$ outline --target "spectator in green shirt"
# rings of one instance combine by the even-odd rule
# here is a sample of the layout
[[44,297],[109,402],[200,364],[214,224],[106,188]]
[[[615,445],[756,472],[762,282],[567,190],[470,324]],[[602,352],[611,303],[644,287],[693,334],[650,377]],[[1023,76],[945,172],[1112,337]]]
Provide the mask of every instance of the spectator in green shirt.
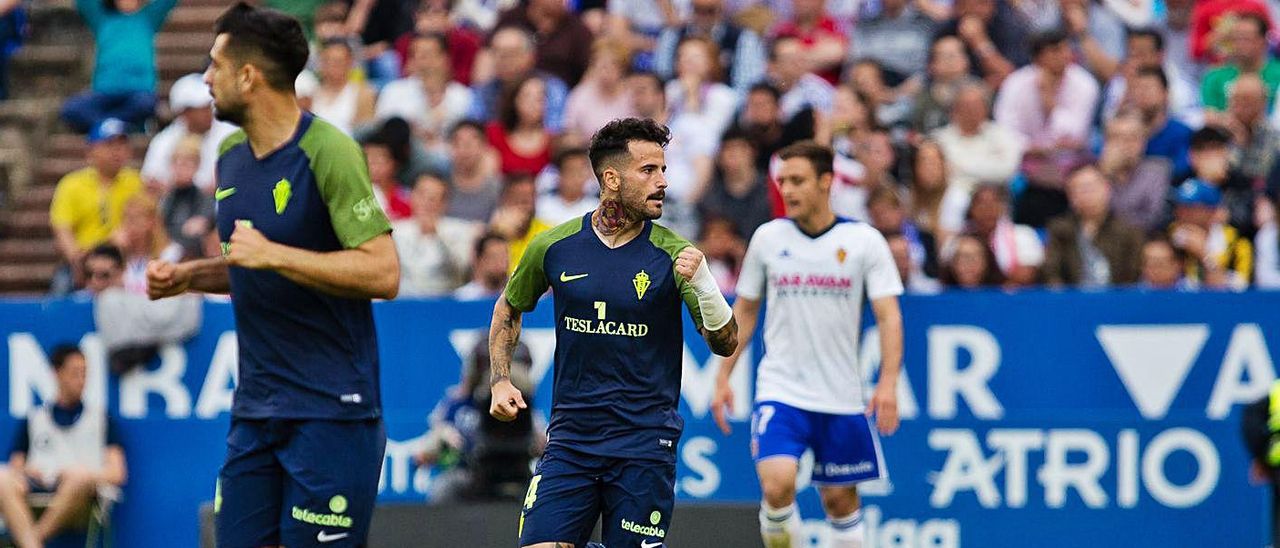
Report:
[[1274,100],[1275,91],[1280,82],[1280,62],[1269,56],[1267,37],[1269,26],[1266,19],[1257,14],[1240,14],[1237,23],[1232,26],[1230,33],[1231,52],[1226,63],[1211,70],[1203,77],[1201,92],[1203,103],[1206,108],[1206,123],[1215,123],[1216,117],[1226,110],[1228,93],[1228,87],[1242,74],[1257,74],[1267,86],[1268,110]]

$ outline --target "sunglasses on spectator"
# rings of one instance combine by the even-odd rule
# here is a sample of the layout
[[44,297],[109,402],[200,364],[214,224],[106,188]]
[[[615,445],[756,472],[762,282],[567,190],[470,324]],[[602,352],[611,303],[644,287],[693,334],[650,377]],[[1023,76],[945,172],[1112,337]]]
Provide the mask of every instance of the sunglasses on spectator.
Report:
[[720,10],[719,6],[709,5],[695,5],[693,8],[694,13],[700,15],[706,15],[710,16],[719,14]]

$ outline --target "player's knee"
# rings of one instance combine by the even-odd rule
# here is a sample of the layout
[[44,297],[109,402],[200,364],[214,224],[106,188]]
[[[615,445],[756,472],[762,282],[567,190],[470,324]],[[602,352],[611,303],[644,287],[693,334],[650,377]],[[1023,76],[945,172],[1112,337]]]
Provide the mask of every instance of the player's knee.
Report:
[[18,488],[16,482],[20,479],[19,475],[14,473],[8,469],[0,469],[0,495],[7,495],[11,493],[17,492]]
[[794,480],[790,481],[785,481],[780,478],[762,478],[762,490],[765,503],[774,508],[781,508],[790,505],[794,501],[796,494]]
[[856,489],[852,487],[846,488],[826,488],[820,490],[821,501],[826,514],[830,516],[847,516],[857,510],[859,506],[859,500],[857,494]]
[[79,468],[71,468],[62,472],[59,477],[59,483],[60,489],[64,489],[82,491],[88,490],[94,486],[96,481],[95,476],[91,471]]

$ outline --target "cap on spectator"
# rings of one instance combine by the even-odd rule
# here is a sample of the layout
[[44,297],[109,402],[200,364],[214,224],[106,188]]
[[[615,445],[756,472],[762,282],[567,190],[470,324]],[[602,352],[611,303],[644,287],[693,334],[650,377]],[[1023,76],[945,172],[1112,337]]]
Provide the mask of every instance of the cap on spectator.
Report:
[[213,98],[201,75],[193,73],[186,75],[174,82],[169,92],[169,104],[172,112],[179,113],[192,108],[207,108],[213,103]]
[[295,93],[297,97],[302,98],[314,97],[315,94],[319,87],[319,81],[316,76],[307,70],[303,70],[297,77],[295,81]]
[[127,136],[127,126],[122,120],[115,118],[107,118],[99,123],[90,130],[87,140],[89,144],[96,144],[105,141],[117,138],[122,138]]
[[1176,204],[1181,205],[1188,205],[1208,207],[1217,207],[1221,202],[1221,192],[1215,187],[1199,179],[1193,178],[1187,180],[1178,187],[1176,193]]

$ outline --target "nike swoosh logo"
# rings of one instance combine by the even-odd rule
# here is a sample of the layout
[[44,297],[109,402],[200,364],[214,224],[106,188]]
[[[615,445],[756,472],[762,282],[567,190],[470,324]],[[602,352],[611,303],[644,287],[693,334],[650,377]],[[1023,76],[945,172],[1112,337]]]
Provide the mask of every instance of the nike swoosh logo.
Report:
[[232,195],[236,192],[236,187],[231,187],[227,188],[220,188],[215,191],[215,200],[220,201]]
[[349,536],[349,532],[345,532],[336,534],[329,534],[324,531],[320,531],[316,538],[318,542],[323,543],[331,542],[345,538]]
[[648,541],[643,541],[640,546],[643,548],[656,548],[662,546],[662,541],[656,541],[652,543]]
[[566,272],[562,271],[560,278],[560,282],[568,282],[587,277],[589,275],[586,273],[569,276]]

